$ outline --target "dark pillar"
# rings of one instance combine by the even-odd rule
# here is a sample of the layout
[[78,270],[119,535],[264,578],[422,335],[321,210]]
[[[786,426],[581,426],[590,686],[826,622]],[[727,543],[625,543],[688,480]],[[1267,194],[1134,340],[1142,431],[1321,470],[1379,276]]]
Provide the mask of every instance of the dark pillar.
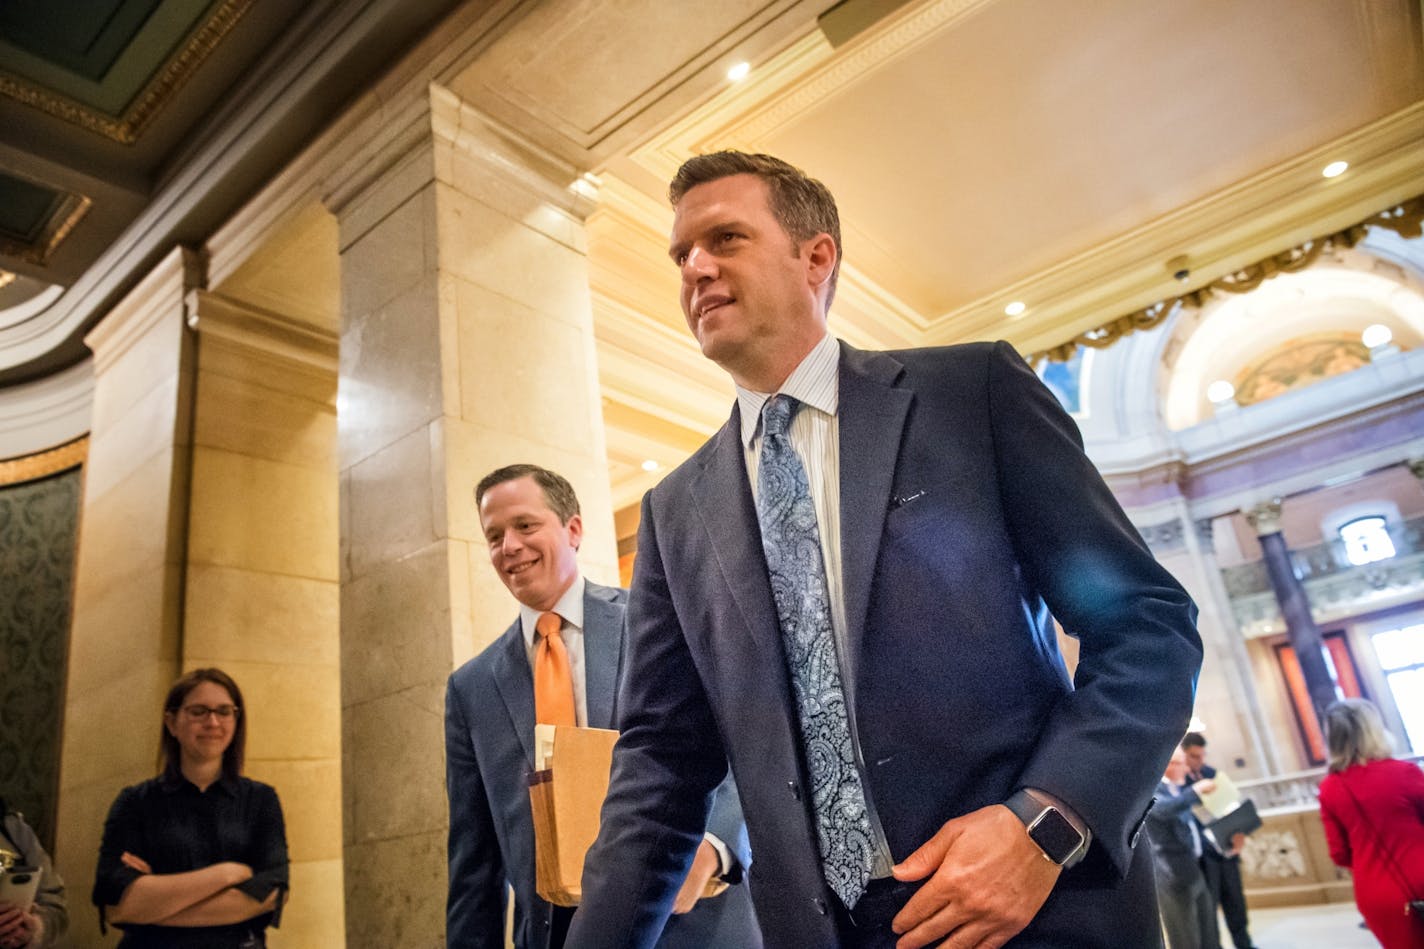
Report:
[[1303,585],[1294,572],[1289,550],[1280,529],[1280,500],[1273,500],[1244,513],[1257,532],[1269,578],[1287,627],[1287,633],[1298,660],[1319,722],[1324,723],[1324,710],[1337,700],[1336,684],[1323,654],[1323,640],[1311,614],[1310,605]]

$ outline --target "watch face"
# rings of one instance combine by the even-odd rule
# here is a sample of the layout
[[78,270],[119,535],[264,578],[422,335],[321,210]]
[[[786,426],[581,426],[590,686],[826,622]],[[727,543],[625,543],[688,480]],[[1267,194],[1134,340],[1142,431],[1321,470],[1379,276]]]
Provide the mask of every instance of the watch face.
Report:
[[1066,861],[1080,846],[1083,838],[1067,819],[1055,808],[1050,807],[1043,810],[1028,828],[1029,835],[1035,842],[1051,859],[1060,864]]

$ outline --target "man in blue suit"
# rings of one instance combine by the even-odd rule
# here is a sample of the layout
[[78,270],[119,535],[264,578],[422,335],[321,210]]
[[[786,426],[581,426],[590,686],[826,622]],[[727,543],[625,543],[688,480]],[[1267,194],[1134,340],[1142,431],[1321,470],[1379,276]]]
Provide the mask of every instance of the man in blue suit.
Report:
[[[532,668],[540,616],[553,613],[568,660],[577,724],[605,728],[613,725],[616,678],[622,653],[625,594],[582,579],[575,559],[583,532],[577,499],[567,479],[534,465],[511,465],[491,473],[477,485],[476,500],[493,567],[520,605],[520,616],[498,640],[450,676],[446,701],[447,790],[450,809],[447,944],[454,949],[504,947],[507,886],[514,891],[514,943],[520,949],[560,949],[573,910],[551,905],[536,894],[533,828],[526,780],[532,768],[536,707]],[[751,861],[735,787],[727,781],[715,794],[709,826],[681,883],[674,914],[658,945],[675,949],[755,949],[762,944],[745,886],[733,885],[716,897],[696,899],[714,875],[735,884]]]
[[[644,948],[671,907],[706,814],[698,800],[733,770],[756,859],[750,885],[767,945],[787,949],[887,946],[1143,947],[1159,943],[1149,849],[1135,844],[1158,779],[1188,720],[1201,650],[1191,599],[1156,562],[1083,452],[1076,426],[1006,343],[871,354],[837,342],[826,330],[841,250],[835,202],[825,187],[775,157],[722,152],[687,161],[669,189],[675,212],[670,254],[682,277],[682,310],[703,353],[732,375],[738,398],[726,426],[644,498],[619,700],[621,731],[599,837],[589,854],[569,947]],[[1075,681],[1069,681],[1051,619],[1082,643]],[[625,865],[648,868],[630,880]]]

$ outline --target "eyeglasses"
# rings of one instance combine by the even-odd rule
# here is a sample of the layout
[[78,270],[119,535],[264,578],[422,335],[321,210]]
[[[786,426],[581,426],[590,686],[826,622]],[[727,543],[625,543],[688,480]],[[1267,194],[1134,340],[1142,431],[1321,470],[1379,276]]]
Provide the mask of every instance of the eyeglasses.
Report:
[[216,715],[219,719],[224,721],[235,718],[240,712],[240,708],[234,705],[224,705],[213,707],[202,705],[188,705],[180,708],[184,715],[191,721],[204,721],[211,715]]

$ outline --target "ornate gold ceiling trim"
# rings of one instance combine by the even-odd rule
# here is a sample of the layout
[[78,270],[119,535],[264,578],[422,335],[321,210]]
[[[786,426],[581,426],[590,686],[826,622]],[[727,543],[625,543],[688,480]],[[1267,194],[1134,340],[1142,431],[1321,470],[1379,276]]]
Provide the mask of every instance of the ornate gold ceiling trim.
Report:
[[[46,265],[55,250],[59,247],[89,210],[93,203],[89,197],[72,193],[61,193],[60,203],[48,218],[42,231],[33,242],[0,239],[0,253],[42,266]],[[9,281],[0,280],[0,287]]]
[[187,43],[170,57],[135,97],[123,114],[117,118],[63,95],[32,84],[9,74],[0,73],[0,94],[42,111],[71,124],[126,145],[134,144],[161,109],[187,82],[249,8],[254,0],[225,0],[192,35]]
[[1328,250],[1352,248],[1364,238],[1369,227],[1380,227],[1393,231],[1406,239],[1419,238],[1424,231],[1424,195],[1419,195],[1386,209],[1350,226],[1308,241],[1262,259],[1179,296],[1157,302],[1076,336],[1068,342],[1031,354],[1027,360],[1035,366],[1045,360],[1063,362],[1070,360],[1079,346],[1103,350],[1132,333],[1157,326],[1182,307],[1200,308],[1218,292],[1241,294],[1253,291],[1265,281],[1281,273],[1293,273],[1308,269]]
[[0,486],[7,486],[39,479],[83,464],[86,460],[90,437],[85,435],[55,448],[7,461],[0,461]]

